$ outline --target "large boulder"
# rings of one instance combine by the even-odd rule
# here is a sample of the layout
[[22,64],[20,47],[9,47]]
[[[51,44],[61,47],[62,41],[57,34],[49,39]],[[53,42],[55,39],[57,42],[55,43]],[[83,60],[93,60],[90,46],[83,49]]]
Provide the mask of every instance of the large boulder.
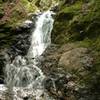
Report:
[[59,61],[59,66],[61,66],[65,68],[65,69],[69,71],[70,70],[87,68],[87,69],[92,67],[93,63],[93,58],[88,54],[89,52],[90,51],[86,48],[80,47],[82,48],[76,48],[68,51],[62,54],[62,55]]

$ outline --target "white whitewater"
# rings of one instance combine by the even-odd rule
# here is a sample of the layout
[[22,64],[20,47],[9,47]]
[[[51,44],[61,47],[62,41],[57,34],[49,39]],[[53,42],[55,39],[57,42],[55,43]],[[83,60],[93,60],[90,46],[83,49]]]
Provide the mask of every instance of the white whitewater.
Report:
[[51,44],[51,32],[53,27],[53,23],[54,21],[51,15],[54,14],[52,11],[48,11],[42,14],[43,15],[38,16],[38,21],[36,23],[36,28],[34,32],[33,31],[32,36],[31,40],[32,38],[31,46],[29,50],[29,52],[28,56],[34,58],[35,58],[42,54],[46,48],[47,46]]
[[[43,81],[45,78],[45,76],[42,71],[35,63],[36,63],[34,59],[37,59],[44,51],[47,47],[47,46],[51,44],[51,33],[53,26],[54,19],[52,18],[52,14],[55,14],[51,11],[47,11],[40,15],[38,15],[38,18],[36,23],[36,27],[34,31],[32,32],[31,41],[31,45],[27,54],[26,57],[18,56],[16,56],[12,63],[8,62],[6,66],[6,82],[8,89],[9,87],[10,92],[12,91],[13,96],[13,100],[24,100],[23,98],[27,97],[27,100],[53,100],[44,92]],[[45,95],[45,97],[41,97],[41,96]]]

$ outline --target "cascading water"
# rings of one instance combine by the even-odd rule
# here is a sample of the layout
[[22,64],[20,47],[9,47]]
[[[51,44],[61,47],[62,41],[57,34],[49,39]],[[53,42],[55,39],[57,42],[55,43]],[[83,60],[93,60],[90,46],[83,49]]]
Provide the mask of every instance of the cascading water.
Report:
[[[19,56],[21,55],[16,56],[14,60],[12,62],[8,62],[6,66],[6,75],[7,75],[6,79],[6,83],[8,87],[12,91],[14,95],[13,96],[13,100],[24,100],[23,98],[27,97],[27,100],[35,100],[31,97],[34,97],[35,99],[36,100],[41,100],[41,94],[42,96],[44,92],[43,85],[43,81],[45,78],[45,76],[40,68],[36,65],[36,61],[35,61],[44,51],[47,47],[47,46],[51,44],[51,32],[53,27],[53,23],[54,21],[52,17],[52,14],[55,14],[51,11],[47,11],[40,15],[38,15],[38,19],[36,23],[36,27],[34,31],[33,33],[32,31],[31,41],[31,45],[27,54],[25,57]],[[45,99],[42,100],[52,100],[46,95]]]
[[55,14],[53,12],[49,11],[46,12],[39,16],[38,20],[36,24],[37,27],[36,28],[32,35],[32,38],[31,47],[30,47],[28,56],[34,58],[35,58],[42,54],[46,48],[47,46],[51,44],[51,32],[53,27],[53,23],[54,21],[51,15],[51,14]]

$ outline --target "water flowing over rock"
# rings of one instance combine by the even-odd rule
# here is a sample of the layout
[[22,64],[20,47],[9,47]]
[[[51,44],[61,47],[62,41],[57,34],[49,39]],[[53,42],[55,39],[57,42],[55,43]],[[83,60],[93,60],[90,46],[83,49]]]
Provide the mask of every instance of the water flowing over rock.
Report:
[[53,21],[51,14],[54,14],[53,12],[51,13],[49,12],[51,11],[49,11],[45,13],[41,16],[40,17],[36,24],[37,27],[36,28],[34,32],[34,34],[33,34],[31,39],[32,39],[31,45],[28,54],[29,52],[28,56],[29,54],[29,57],[33,57],[33,58],[37,56],[41,55],[46,48],[47,46],[51,44],[51,33],[53,26],[54,19]]
[[[6,85],[0,86],[7,89],[5,90],[9,93],[7,94],[11,94],[11,97],[9,97],[9,100],[42,100],[53,100],[53,98],[49,97],[49,96],[45,91],[43,84],[44,78],[45,80],[45,76],[44,74],[40,68],[41,67],[36,65],[38,64],[37,60],[44,51],[51,43],[51,32],[53,27],[53,23],[54,21],[52,17],[53,14],[55,14],[51,11],[47,11],[40,15],[38,15],[38,20],[37,18],[36,26],[35,30],[32,32],[31,41],[31,45],[27,54],[25,55],[27,56],[18,55],[12,60],[9,59],[7,62],[5,70],[6,75],[5,82],[6,80]],[[31,24],[31,22],[27,21],[28,23]],[[7,59],[10,57],[8,56],[7,56]]]

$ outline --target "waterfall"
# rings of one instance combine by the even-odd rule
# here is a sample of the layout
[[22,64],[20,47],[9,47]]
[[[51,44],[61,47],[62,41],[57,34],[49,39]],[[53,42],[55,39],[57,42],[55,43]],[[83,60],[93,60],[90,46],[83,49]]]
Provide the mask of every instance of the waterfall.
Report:
[[32,39],[31,37],[32,40],[30,48],[28,53],[29,57],[33,57],[31,58],[37,57],[43,53],[47,46],[51,44],[51,32],[53,27],[53,23],[54,21],[51,15],[55,13],[52,13],[54,12],[48,11],[42,14],[43,15],[38,16],[38,20],[36,24],[36,28],[34,32],[32,34]]
[[[8,62],[6,65],[6,70],[5,68],[6,76],[6,83],[8,88],[11,88],[14,95],[13,98],[13,100],[24,100],[22,99],[26,97],[30,97],[30,98],[26,100],[35,100],[33,99],[32,99],[31,95],[37,100],[41,100],[41,94],[42,96],[44,92],[43,81],[45,78],[46,77],[42,71],[39,66],[36,65],[36,61],[33,59],[35,59],[39,58],[48,46],[49,45],[51,44],[51,33],[53,26],[54,19],[52,18],[52,14],[55,14],[51,11],[48,11],[43,13],[40,15],[39,13],[38,18],[36,22],[36,26],[35,29],[32,33],[30,40],[31,40],[31,44],[29,49],[28,52],[25,57],[24,57],[20,55],[16,56],[14,60],[12,62]],[[52,100],[47,96],[45,100]]]

